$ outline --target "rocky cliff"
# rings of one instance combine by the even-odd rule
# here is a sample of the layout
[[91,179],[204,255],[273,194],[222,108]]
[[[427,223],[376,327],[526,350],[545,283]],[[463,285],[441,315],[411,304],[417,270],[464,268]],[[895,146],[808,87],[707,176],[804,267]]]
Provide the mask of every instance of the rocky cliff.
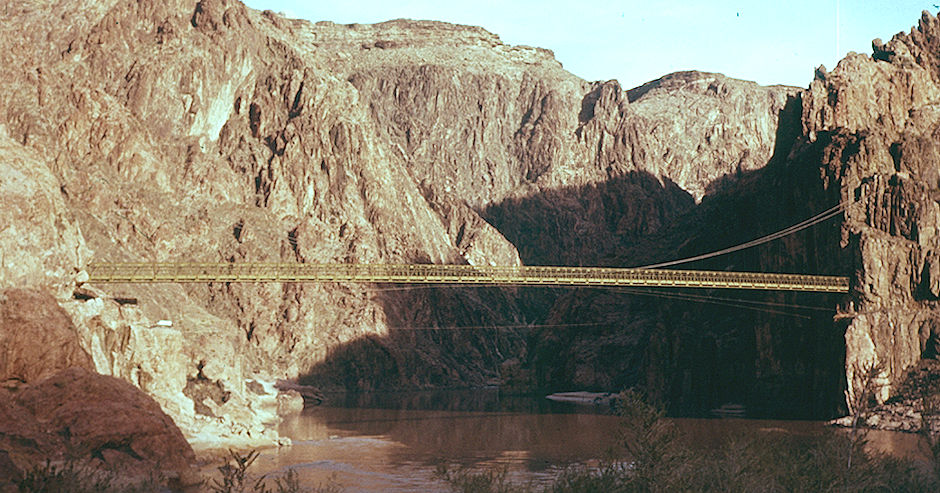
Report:
[[[917,358],[932,333],[927,307],[938,291],[932,245],[934,217],[931,105],[936,89],[935,19],[926,16],[919,30],[877,47],[874,57],[852,56],[802,92],[697,72],[675,73],[626,92],[614,81],[589,83],[568,74],[546,49],[507,45],[480,28],[401,20],[372,25],[310,24],[223,0],[69,2],[2,5],[0,60],[9,69],[0,79],[0,220],[0,286],[37,287],[52,293],[72,319],[74,331],[97,372],[125,379],[154,397],[196,446],[276,442],[277,379],[304,377],[320,386],[353,389],[481,384],[498,381],[507,364],[522,366],[536,386],[650,384],[692,407],[713,405],[715,398],[754,399],[758,388],[800,389],[799,378],[815,377],[810,391],[822,414],[838,407],[847,369],[867,353],[893,361],[888,380]],[[74,296],[87,262],[114,260],[636,265],[719,247],[794,223],[849,197],[870,204],[849,209],[843,221],[708,267],[855,274],[853,302],[778,294],[756,300],[852,307],[852,318],[833,322],[830,312],[790,330],[790,319],[741,316],[737,310],[623,300],[618,294],[497,289],[409,288],[347,284],[88,286]],[[591,331],[521,331],[518,326],[581,322],[586,309],[596,326]],[[504,330],[446,330],[467,327],[514,326]],[[749,394],[719,391],[740,382]]]
[[[765,312],[712,308],[688,309],[689,302],[623,300],[604,294],[570,297],[555,305],[552,320],[597,320],[599,327],[588,336],[558,334],[544,339],[534,368],[542,374],[575,384],[645,382],[680,410],[691,412],[729,401],[744,401],[760,415],[824,416],[845,412],[842,389],[852,395],[859,370],[873,363],[882,366],[879,400],[890,396],[906,371],[923,357],[935,357],[940,336],[937,321],[936,255],[938,156],[935,146],[937,126],[937,47],[940,30],[937,18],[926,13],[916,28],[885,43],[875,39],[871,56],[851,54],[830,73],[821,67],[807,90],[793,94],[778,119],[776,149],[765,167],[741,175],[736,182],[718,181],[722,186],[706,195],[700,206],[675,220],[661,237],[677,246],[678,258],[708,252],[777,231],[839,203],[847,204],[846,211],[830,222],[752,250],[696,264],[702,268],[819,273],[851,276],[853,289],[847,298],[783,294],[756,297]],[[590,338],[604,340],[606,348],[597,351]],[[612,365],[617,372],[595,371]],[[627,363],[617,356],[632,355]],[[748,302],[738,308],[756,308]]]
[[838,190],[840,199],[854,204],[847,210],[841,229],[841,244],[853,256],[853,291],[848,309],[849,321],[845,334],[847,375],[850,383],[857,369],[873,362],[884,366],[882,397],[889,395],[902,376],[920,357],[937,357],[940,328],[936,300],[940,292],[938,259],[940,216],[940,180],[940,148],[937,143],[940,115],[937,105],[940,101],[940,21],[925,12],[917,27],[885,43],[874,39],[872,56],[849,55],[830,74],[822,70],[803,96],[802,128],[805,145],[823,146],[820,175],[829,189]]
[[[680,409],[695,410],[725,401],[743,400],[760,414],[823,416],[845,412],[841,389],[853,395],[859,370],[871,364],[881,365],[879,400],[891,395],[906,371],[922,358],[936,357],[940,333],[937,321],[937,252],[938,204],[937,97],[938,18],[925,13],[917,27],[885,43],[875,39],[871,56],[851,54],[830,73],[820,66],[808,89],[792,96],[778,119],[776,148],[768,164],[707,195],[699,207],[675,221],[663,237],[674,239],[680,258],[707,252],[776,231],[842,202],[847,210],[832,221],[759,248],[694,265],[707,268],[849,275],[853,286],[848,298],[780,294],[760,297],[765,314],[705,308],[695,311],[661,300],[653,308],[636,301],[606,300],[611,295],[597,295],[556,305],[554,320],[596,318],[605,327],[632,326],[629,332],[608,329],[597,335],[615,349],[596,351],[578,337],[548,338],[544,355],[563,347],[566,362],[604,359],[604,365],[619,365],[613,354],[632,354],[633,360],[613,373],[649,384]],[[609,373],[596,374],[597,364],[572,364],[559,370],[551,357],[539,367],[571,382],[611,381]],[[618,308],[598,312],[596,305]],[[789,314],[772,313],[777,305]]]

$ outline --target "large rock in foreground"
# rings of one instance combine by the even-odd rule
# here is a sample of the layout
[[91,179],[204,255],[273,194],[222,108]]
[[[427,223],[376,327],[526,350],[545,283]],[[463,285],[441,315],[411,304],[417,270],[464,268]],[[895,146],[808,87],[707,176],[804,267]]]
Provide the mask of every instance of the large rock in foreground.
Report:
[[35,382],[51,376],[59,370],[74,366],[93,369],[92,360],[81,346],[77,331],[70,317],[46,290],[7,289],[0,292],[0,382]]
[[54,461],[67,460],[111,471],[123,477],[146,477],[153,471],[161,472],[170,482],[191,483],[195,476],[192,466],[195,460],[194,452],[172,420],[152,398],[125,381],[74,367],[62,371],[43,381],[16,392],[0,391],[0,447],[22,471],[48,460]]

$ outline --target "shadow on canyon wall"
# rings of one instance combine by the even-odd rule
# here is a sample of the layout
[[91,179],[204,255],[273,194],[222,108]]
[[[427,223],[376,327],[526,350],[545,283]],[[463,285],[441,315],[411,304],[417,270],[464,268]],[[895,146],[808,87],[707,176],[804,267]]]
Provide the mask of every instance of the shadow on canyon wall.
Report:
[[376,285],[373,294],[385,312],[388,334],[360,338],[333,348],[323,362],[313,368],[300,380],[327,390],[360,391],[481,386],[496,383],[499,377],[501,362],[514,357],[525,359],[526,344],[521,335],[526,322],[513,318],[518,313],[515,290],[511,288],[408,285]]
[[[700,415],[727,402],[746,405],[749,415],[795,418],[827,418],[844,412],[844,326],[833,320],[836,305],[844,299],[843,295],[726,290],[425,288],[378,292],[391,328],[388,336],[363,338],[337,348],[303,379],[310,384],[353,390],[473,385],[499,381],[520,390],[556,391],[586,389],[613,391],[639,385],[668,404],[671,414]],[[827,190],[820,182],[818,162],[826,144],[824,135],[813,145],[799,140],[800,99],[793,97],[781,113],[775,153],[765,168],[723,177],[708,186],[709,193],[699,205],[675,183],[638,171],[597,184],[557,189],[491,206],[480,214],[516,246],[526,265],[573,265],[632,266],[687,257],[739,244],[788,227],[838,203],[839,191]],[[840,224],[833,220],[756,248],[676,267],[694,269],[831,274],[847,275],[853,264],[840,247]],[[447,327],[479,327],[454,331]]]
[[[528,362],[528,348],[532,343],[533,325],[542,325],[555,299],[572,288],[526,288],[403,286],[375,286],[374,297],[381,304],[389,329],[388,335],[362,338],[334,348],[324,362],[311,369],[303,380],[328,389],[365,390],[479,385],[506,381],[506,372],[512,373]],[[553,190],[545,194],[504,203],[492,210],[494,219],[484,216],[522,251],[525,264],[582,265],[614,265],[615,253],[625,245],[656,242],[652,237],[679,212],[694,207],[693,199],[672,182],[662,183],[650,174],[633,173],[601,184]],[[548,385],[524,380],[523,387]],[[634,248],[640,256],[644,249]],[[570,325],[563,321],[555,325]]]

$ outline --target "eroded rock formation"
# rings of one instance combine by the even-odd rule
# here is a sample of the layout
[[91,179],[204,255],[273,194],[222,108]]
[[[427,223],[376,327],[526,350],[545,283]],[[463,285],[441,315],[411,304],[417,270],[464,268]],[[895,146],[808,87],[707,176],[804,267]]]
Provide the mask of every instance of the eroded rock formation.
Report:
[[842,229],[842,242],[855,258],[851,318],[845,334],[847,375],[851,383],[858,368],[873,363],[884,366],[882,397],[887,397],[907,369],[924,356],[935,357],[940,336],[940,314],[937,310],[940,209],[938,190],[940,186],[940,148],[937,139],[940,128],[940,68],[938,47],[940,21],[925,12],[916,29],[896,35],[889,43],[873,42],[873,56],[851,55],[839,63],[836,69],[815,79],[803,97],[803,132],[808,142],[827,142],[822,162],[823,179],[840,192],[840,199],[855,203],[847,211]]
[[[870,364],[881,364],[880,399],[890,396],[905,370],[922,358],[937,355],[936,266],[938,159],[936,147],[938,88],[935,39],[940,35],[937,18],[926,13],[917,27],[884,43],[876,39],[872,56],[851,54],[830,73],[821,67],[807,90],[793,95],[779,116],[774,155],[765,166],[707,194],[700,207],[674,221],[658,240],[676,245],[678,258],[715,250],[779,230],[842,202],[849,208],[834,221],[746,252],[694,265],[706,268],[850,275],[853,289],[847,298],[777,294],[752,300],[788,306],[830,306],[830,314],[791,309],[803,318],[702,307],[697,313],[667,300],[651,302],[614,300],[610,294],[566,298],[555,306],[552,321],[591,320],[602,326],[587,335],[548,335],[538,353],[547,359],[535,369],[551,378],[582,385],[645,382],[682,410],[693,412],[724,401],[746,401],[764,414],[822,416],[845,412],[841,389],[853,393],[858,369]],[[560,350],[568,367],[559,367],[550,355]],[[591,337],[605,342],[606,349],[592,350]],[[618,371],[597,373],[597,367],[614,366]],[[627,332],[607,328],[629,326]],[[626,363],[617,354],[632,355]]]
[[[940,261],[935,260],[936,180],[937,19],[926,16],[917,30],[875,47],[874,57],[851,55],[830,74],[822,70],[808,90],[755,84],[701,72],[675,73],[626,92],[615,81],[588,83],[566,72],[547,50],[505,44],[481,28],[401,20],[366,26],[296,21],[225,0],[32,3],[0,6],[0,62],[9,69],[0,80],[0,253],[0,285],[46,289],[69,315],[81,347],[97,372],[122,378],[150,394],[199,448],[277,442],[278,379],[305,376],[318,386],[355,389],[481,384],[499,381],[501,366],[528,369],[528,385],[605,387],[645,383],[691,409],[720,404],[719,399],[812,401],[815,415],[835,413],[856,361],[886,361],[889,383],[936,339],[931,306],[940,290]],[[624,301],[621,293],[445,288],[414,290],[351,284],[85,286],[84,296],[71,296],[88,262],[112,260],[637,265],[715,249],[784,227],[850,198],[858,201],[842,220],[704,267],[853,274],[851,299],[769,294],[754,301],[821,305],[833,311],[806,322],[674,302]],[[523,326],[547,321],[551,324],[596,323],[590,331],[444,330],[455,327]],[[850,318],[831,319],[838,304]],[[124,305],[114,298],[137,298],[140,305]]]

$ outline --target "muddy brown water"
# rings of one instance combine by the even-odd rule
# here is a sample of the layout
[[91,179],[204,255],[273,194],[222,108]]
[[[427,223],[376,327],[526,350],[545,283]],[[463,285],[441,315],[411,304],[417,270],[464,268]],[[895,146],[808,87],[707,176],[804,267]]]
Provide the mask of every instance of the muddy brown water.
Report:
[[[327,405],[308,408],[301,414],[287,419],[280,428],[281,434],[292,438],[293,446],[262,452],[252,471],[278,477],[293,468],[303,484],[312,487],[333,483],[350,492],[448,491],[447,484],[435,476],[438,464],[445,460],[453,468],[466,467],[474,469],[503,468],[511,480],[521,483],[547,484],[567,467],[597,464],[601,460],[626,459],[616,443],[620,417],[611,415],[606,407],[556,403],[540,398],[500,398],[497,394],[481,396],[480,392],[453,392],[447,393],[376,394],[332,398]],[[674,421],[692,446],[707,450],[727,442],[727,438],[753,433],[784,433],[809,437],[833,431],[820,422],[735,419],[678,419]],[[869,435],[870,447],[893,455],[921,458],[920,437],[910,434],[876,431]]]

